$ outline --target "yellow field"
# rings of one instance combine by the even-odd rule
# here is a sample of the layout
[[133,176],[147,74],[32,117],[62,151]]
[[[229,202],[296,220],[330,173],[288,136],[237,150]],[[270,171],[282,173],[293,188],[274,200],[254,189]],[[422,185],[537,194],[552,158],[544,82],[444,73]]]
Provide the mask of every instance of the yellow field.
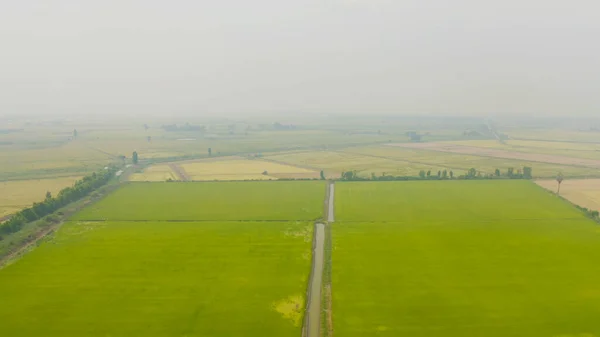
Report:
[[[2,165],[0,168],[0,175],[23,177],[30,171],[32,177],[49,176],[57,176],[55,175],[70,176],[79,173],[92,172],[109,163],[113,158],[100,152],[93,150],[78,142],[71,142],[60,146],[44,148],[24,149],[17,148],[0,152],[0,161]],[[47,170],[51,170],[50,174]]]
[[392,147],[386,146],[380,146],[378,147],[369,147],[349,149],[348,151],[368,155],[372,155],[408,161],[414,163],[425,163],[436,166],[447,167],[454,170],[455,174],[459,170],[467,170],[472,167],[483,173],[493,173],[497,167],[504,172],[510,167],[517,169],[528,166],[533,168],[533,173],[535,177],[554,177],[561,171],[564,175],[577,177],[598,176],[598,170],[593,168],[579,167],[558,164],[535,162],[513,159],[496,158],[465,154],[447,153],[434,151]]
[[440,144],[447,144],[497,149],[512,151],[531,153],[559,155],[569,157],[595,159],[600,159],[600,144],[586,143],[557,142],[530,140],[508,140],[503,144],[495,140],[474,140],[472,141],[454,141],[440,142]]
[[197,176],[193,176],[192,180],[197,181],[230,181],[251,180],[278,180],[275,177],[258,174],[225,174],[221,175],[217,174],[206,174],[208,175]]
[[517,169],[527,166],[531,166],[535,177],[555,177],[559,171],[568,176],[577,176],[581,177],[598,175],[597,169],[588,168],[496,158],[413,149],[384,146],[351,147],[341,151],[302,151],[268,154],[266,158],[289,164],[310,167],[316,170],[325,170],[327,176],[338,177],[341,172],[351,170],[357,171],[360,176],[380,175],[384,173],[399,176],[417,176],[421,170],[427,171],[431,170],[433,174],[437,174],[438,170],[452,170],[456,176],[463,174],[470,168],[474,168],[483,173],[493,173],[497,167],[504,172],[510,167]]
[[581,131],[571,130],[533,129],[508,129],[501,132],[508,134],[509,137],[513,138],[517,138],[539,140],[552,140],[583,141],[600,141],[600,133],[598,132]]
[[[391,175],[418,175],[420,170],[433,170],[444,169],[444,167],[419,163],[401,162],[387,158],[382,158],[370,157],[355,153],[347,152],[319,151],[313,151],[309,152],[291,152],[280,154],[272,154],[267,156],[267,158],[283,163],[311,167],[315,170],[324,170],[327,177],[338,178],[342,172],[353,170],[357,171],[360,176],[369,176],[373,173],[379,175],[385,173]],[[454,172],[459,173],[460,170]]]
[[54,196],[63,188],[70,186],[81,177],[67,177],[61,178],[30,180],[21,180],[0,182],[0,217],[6,216],[29,206],[34,202],[38,202],[44,200],[46,192],[50,191]]
[[[319,178],[319,172],[303,168],[260,160],[240,159],[228,159],[230,160],[209,161],[187,162],[179,163],[179,166],[184,170],[191,180],[244,180],[290,178]],[[266,171],[266,175],[262,173]]]
[[[566,179],[561,183],[560,195],[573,203],[586,208],[594,210],[600,210],[600,179],[578,179],[572,180]],[[557,191],[557,181],[553,179],[551,180],[540,180],[536,181],[537,184],[553,192]]]
[[149,181],[154,182],[172,180],[179,180],[175,172],[166,164],[157,165],[151,166],[147,168],[141,173],[135,173],[129,176],[129,181]]

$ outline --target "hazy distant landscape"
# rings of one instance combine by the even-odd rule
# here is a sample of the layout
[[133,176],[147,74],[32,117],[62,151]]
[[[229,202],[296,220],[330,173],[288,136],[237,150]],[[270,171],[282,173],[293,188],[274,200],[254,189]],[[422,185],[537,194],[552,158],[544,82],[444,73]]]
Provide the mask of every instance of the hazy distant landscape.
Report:
[[479,1],[461,0],[315,0],[281,1],[22,0],[0,2],[0,337],[23,337],[600,337],[600,43],[600,2],[588,0],[574,2],[530,0]]
[[[224,336],[239,333],[250,336],[334,335],[357,336],[372,334],[430,336],[433,328],[437,335],[464,336],[548,335],[570,331],[596,331],[595,279],[600,273],[595,264],[600,203],[599,174],[600,133],[588,122],[566,128],[560,121],[523,122],[515,129],[510,121],[468,118],[366,116],[309,118],[290,116],[284,118],[155,120],[101,122],[75,118],[40,120],[10,118],[0,137],[3,160],[0,175],[3,192],[0,201],[2,216],[0,288],[3,294],[1,334],[12,335],[25,332],[28,336],[62,335],[67,323],[78,334],[101,337],[108,333],[155,336],[176,334]],[[101,173],[108,179],[61,206],[65,188],[75,191],[89,178]],[[234,330],[228,321],[206,320],[225,311],[236,317]],[[305,289],[316,275],[322,276],[320,295]],[[41,324],[30,324],[24,317],[45,298],[35,315]],[[311,255],[311,242],[323,242],[324,255]],[[324,237],[319,237],[312,224],[325,224]],[[559,197],[557,176],[564,180]],[[314,269],[316,259],[323,262],[322,269]],[[51,206],[58,210],[43,216]],[[561,318],[549,325],[550,316]],[[536,310],[542,305],[550,314]],[[149,316],[155,324],[144,324]]]

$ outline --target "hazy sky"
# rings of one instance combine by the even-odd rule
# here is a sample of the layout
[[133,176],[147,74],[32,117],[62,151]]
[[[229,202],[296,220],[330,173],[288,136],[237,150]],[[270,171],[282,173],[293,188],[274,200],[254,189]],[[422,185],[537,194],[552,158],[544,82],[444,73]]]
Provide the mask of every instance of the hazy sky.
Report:
[[286,112],[338,113],[473,114],[517,113],[565,115],[600,114],[600,1],[596,0],[319,0],[93,0],[0,0],[0,115],[19,113],[165,113],[240,114]]

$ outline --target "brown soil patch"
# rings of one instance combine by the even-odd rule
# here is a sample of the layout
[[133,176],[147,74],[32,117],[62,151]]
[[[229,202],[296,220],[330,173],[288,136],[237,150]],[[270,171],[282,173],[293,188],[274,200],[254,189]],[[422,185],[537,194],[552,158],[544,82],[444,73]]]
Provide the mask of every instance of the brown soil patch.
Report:
[[516,152],[498,149],[476,147],[442,143],[430,142],[432,143],[407,143],[385,144],[389,146],[434,151],[459,154],[498,158],[509,159],[565,165],[585,167],[596,168],[600,168],[600,160],[575,158],[557,155],[541,154]]
[[[600,179],[577,179],[571,180],[567,179],[562,182],[560,190],[560,195],[575,204],[593,210],[600,210]],[[556,192],[558,184],[555,180],[537,180],[536,183],[540,186],[553,192]]]

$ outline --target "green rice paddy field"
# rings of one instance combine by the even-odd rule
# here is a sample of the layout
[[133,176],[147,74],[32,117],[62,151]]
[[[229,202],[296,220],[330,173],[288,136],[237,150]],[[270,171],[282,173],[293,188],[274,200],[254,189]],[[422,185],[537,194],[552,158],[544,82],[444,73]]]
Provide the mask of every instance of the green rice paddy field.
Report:
[[333,323],[336,336],[503,336],[600,336],[600,228],[566,203],[526,181],[444,181],[440,182],[338,183],[336,187],[336,210],[338,222],[333,225],[332,283],[333,295]]
[[[86,211],[64,225],[53,237],[19,260],[0,271],[0,336],[230,336],[300,336],[305,305],[305,293],[310,272],[313,222],[296,220],[300,218],[317,218],[322,209],[326,185],[308,183],[293,185],[284,183],[276,187],[268,183],[262,184],[259,194],[255,183],[219,184],[219,188],[211,184],[130,184],[88,209],[112,221],[86,221]],[[254,218],[280,218],[281,221],[246,221]],[[198,221],[178,221],[182,212]],[[206,190],[216,195],[211,204]],[[315,196],[307,199],[306,190],[314,191]],[[229,203],[216,204],[214,200],[234,200]],[[298,203],[299,211],[293,207],[294,198]],[[132,209],[119,208],[120,203]]]
[[210,220],[246,221],[253,220],[314,220],[322,216],[326,184],[321,181],[292,181],[274,182],[208,182],[186,183],[129,183],[98,203],[89,207],[74,217],[79,220],[126,220],[130,221],[155,220],[178,220],[183,221]]
[[[0,336],[103,336],[212,336],[301,336],[311,259],[313,220],[322,218],[325,183],[320,181],[289,182],[130,183],[80,212],[35,250],[0,271]],[[333,248],[332,252],[333,330],[336,336],[351,337],[357,336],[556,337],[600,337],[600,227],[567,203],[528,181],[483,181],[340,182],[336,183],[336,222],[332,224]]]

